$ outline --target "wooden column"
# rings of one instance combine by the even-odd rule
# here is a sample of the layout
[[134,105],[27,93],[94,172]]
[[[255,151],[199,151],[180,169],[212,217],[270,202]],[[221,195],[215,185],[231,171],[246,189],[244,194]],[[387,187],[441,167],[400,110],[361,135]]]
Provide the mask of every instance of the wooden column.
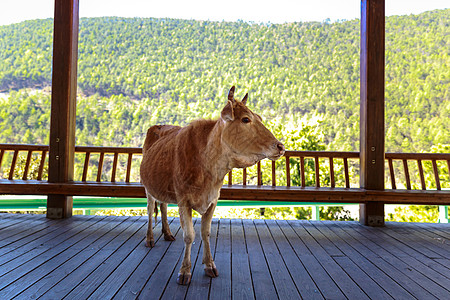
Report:
[[[360,156],[361,166],[360,183],[361,187],[370,190],[384,190],[385,125],[385,103],[384,99],[385,67],[385,0],[361,0],[361,26],[360,83]],[[384,203],[380,202],[369,202],[360,205],[360,222],[365,225],[374,226],[384,226]]]
[[[54,182],[58,183],[73,180],[74,157],[75,145],[75,116],[76,104],[77,70],[78,34],[79,12],[79,0],[55,0],[53,55],[51,111],[50,136],[49,147],[49,182]],[[49,195],[47,202],[47,218],[66,218],[72,216],[72,212],[73,204],[72,197],[61,195]]]

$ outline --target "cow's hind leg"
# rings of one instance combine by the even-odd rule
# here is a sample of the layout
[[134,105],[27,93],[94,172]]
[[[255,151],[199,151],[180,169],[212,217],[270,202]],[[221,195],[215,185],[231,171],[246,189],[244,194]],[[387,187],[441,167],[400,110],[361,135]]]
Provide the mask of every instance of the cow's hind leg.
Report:
[[191,247],[194,240],[195,236],[192,219],[192,209],[187,207],[179,207],[180,220],[183,231],[183,235],[185,244],[184,255],[182,265],[178,274],[177,281],[178,284],[185,285],[189,284],[191,279]]
[[167,241],[175,241],[175,239],[170,230],[170,229],[167,218],[167,208],[168,204],[166,203],[161,203],[160,206],[161,213],[162,227],[162,231],[164,235],[164,239]]
[[153,232],[153,229],[152,216],[154,212],[156,203],[155,198],[154,198],[150,195],[147,192],[147,202],[148,222],[148,226],[146,238],[146,247],[154,248],[155,244]]
[[218,276],[218,271],[216,267],[211,253],[210,246],[210,240],[211,222],[216,205],[214,202],[202,216],[201,223],[201,232],[203,244],[203,256],[202,263],[205,264],[205,274],[210,277],[214,278]]

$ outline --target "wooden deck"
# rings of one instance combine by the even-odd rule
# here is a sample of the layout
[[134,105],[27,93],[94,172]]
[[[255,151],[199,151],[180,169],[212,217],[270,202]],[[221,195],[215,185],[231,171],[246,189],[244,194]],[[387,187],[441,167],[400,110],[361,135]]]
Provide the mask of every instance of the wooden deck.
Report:
[[0,299],[36,299],[111,299],[159,299],[301,299],[450,299],[450,224],[389,223],[383,228],[365,227],[356,222],[247,220],[214,220],[212,225],[211,244],[220,276],[212,280],[204,275],[201,259],[200,221],[195,221],[196,239],[192,249],[193,276],[190,286],[177,286],[176,278],[184,245],[178,219],[171,219],[171,229],[178,240],[171,243],[160,239],[160,223],[156,227],[156,247],[150,250],[143,245],[147,221],[145,217],[77,216],[62,220],[49,220],[43,215],[24,215],[0,214]]

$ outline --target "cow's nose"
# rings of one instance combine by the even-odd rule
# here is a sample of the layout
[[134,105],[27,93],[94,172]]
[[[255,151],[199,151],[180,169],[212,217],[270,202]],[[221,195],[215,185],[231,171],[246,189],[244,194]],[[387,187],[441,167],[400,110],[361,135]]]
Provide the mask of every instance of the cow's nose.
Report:
[[277,143],[277,148],[282,155],[285,151],[285,146],[280,142]]

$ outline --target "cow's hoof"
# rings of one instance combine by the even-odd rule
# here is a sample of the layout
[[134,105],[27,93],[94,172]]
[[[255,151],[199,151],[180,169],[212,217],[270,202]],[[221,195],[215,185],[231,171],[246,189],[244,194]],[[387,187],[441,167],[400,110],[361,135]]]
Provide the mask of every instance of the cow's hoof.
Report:
[[151,248],[155,247],[155,243],[154,240],[150,240],[149,242],[147,239],[146,243],[146,247]]
[[189,273],[184,273],[186,274],[180,273],[178,273],[177,282],[180,285],[188,285],[190,283],[191,279],[191,274]]
[[175,237],[173,235],[169,234],[168,235],[164,235],[164,239],[167,241],[175,241]]
[[205,270],[205,274],[210,277],[213,278],[215,278],[219,276],[218,271],[216,267],[206,267]]

